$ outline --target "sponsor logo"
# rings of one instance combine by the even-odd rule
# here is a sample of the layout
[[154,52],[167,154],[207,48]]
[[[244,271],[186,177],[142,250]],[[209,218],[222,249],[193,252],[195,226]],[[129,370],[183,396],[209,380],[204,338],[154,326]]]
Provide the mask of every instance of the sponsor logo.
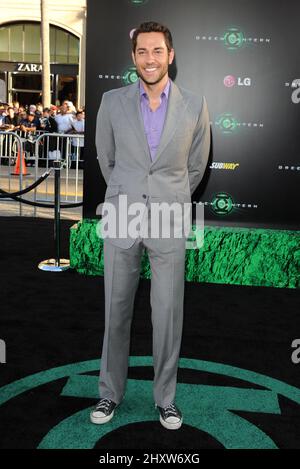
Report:
[[239,86],[251,86],[251,79],[247,77],[248,78],[242,78],[240,77],[236,78],[236,77],[232,75],[228,75],[224,78],[223,82],[225,86],[226,87],[230,88],[236,85]]
[[234,170],[240,166],[240,164],[239,163],[227,162],[214,162],[210,165],[210,169],[227,170]]
[[236,78],[232,75],[229,75],[224,78],[223,82],[226,87],[231,87],[235,86],[236,82]]

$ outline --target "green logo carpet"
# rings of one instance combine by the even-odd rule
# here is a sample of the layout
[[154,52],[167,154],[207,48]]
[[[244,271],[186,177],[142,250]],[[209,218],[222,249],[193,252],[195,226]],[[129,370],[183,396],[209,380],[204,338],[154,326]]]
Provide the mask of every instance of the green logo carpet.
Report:
[[[247,387],[219,386],[211,386],[199,384],[178,383],[176,401],[184,414],[184,424],[208,433],[226,448],[239,449],[273,449],[277,447],[271,437],[245,418],[234,413],[240,411],[273,414],[281,414],[278,398],[279,394],[300,405],[300,390],[283,382],[255,372],[219,363],[183,358],[180,362],[180,368],[210,373],[235,378],[247,383]],[[125,398],[121,405],[116,409],[114,418],[108,424],[100,426],[91,424],[89,420],[90,406],[73,414],[49,430],[37,447],[44,449],[93,448],[102,437],[119,428],[134,423],[158,421],[158,414],[154,407],[152,395],[152,381],[133,379],[129,379]],[[92,360],[50,369],[24,378],[0,388],[0,406],[20,395],[40,386],[47,384],[62,378],[68,378],[61,392],[61,396],[82,397],[98,399],[98,376],[87,374],[99,370],[99,360]],[[135,356],[130,358],[130,367],[152,367],[152,357]],[[254,389],[253,385],[262,387],[264,389]]]

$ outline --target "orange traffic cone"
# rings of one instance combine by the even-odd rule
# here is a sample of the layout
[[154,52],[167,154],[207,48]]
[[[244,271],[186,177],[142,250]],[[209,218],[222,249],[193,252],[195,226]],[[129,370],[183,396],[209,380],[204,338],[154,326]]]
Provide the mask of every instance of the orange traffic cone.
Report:
[[[14,173],[10,173],[13,175],[20,175],[21,171],[21,163],[20,150],[18,149],[16,165],[16,168]],[[27,171],[25,159],[25,154],[26,153],[22,152],[22,175],[27,175]]]

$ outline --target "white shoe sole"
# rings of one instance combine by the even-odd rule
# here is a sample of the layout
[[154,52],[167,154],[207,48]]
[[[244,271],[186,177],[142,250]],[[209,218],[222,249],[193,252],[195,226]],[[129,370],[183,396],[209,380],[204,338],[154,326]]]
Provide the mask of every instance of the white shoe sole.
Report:
[[182,420],[176,423],[169,423],[162,419],[161,415],[160,418],[160,422],[164,428],[168,429],[169,430],[176,430],[180,428],[182,424]]
[[114,409],[111,414],[107,416],[103,417],[96,417],[92,415],[93,413],[92,411],[90,414],[90,421],[95,424],[104,424],[108,422],[112,419],[114,414]]

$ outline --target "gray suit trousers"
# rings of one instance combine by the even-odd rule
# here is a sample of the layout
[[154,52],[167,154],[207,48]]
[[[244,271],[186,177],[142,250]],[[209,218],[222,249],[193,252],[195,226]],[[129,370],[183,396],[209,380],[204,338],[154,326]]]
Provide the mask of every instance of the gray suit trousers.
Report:
[[101,397],[111,399],[118,405],[124,397],[128,370],[128,364],[131,324],[133,313],[135,295],[139,283],[141,259],[144,249],[147,249],[152,272],[150,301],[152,312],[151,316],[153,328],[154,402],[163,408],[175,400],[177,373],[182,333],[185,267],[185,239],[162,239],[138,238],[131,248],[126,249],[115,246],[108,240],[104,239],[105,329],[102,352],[99,388]]

